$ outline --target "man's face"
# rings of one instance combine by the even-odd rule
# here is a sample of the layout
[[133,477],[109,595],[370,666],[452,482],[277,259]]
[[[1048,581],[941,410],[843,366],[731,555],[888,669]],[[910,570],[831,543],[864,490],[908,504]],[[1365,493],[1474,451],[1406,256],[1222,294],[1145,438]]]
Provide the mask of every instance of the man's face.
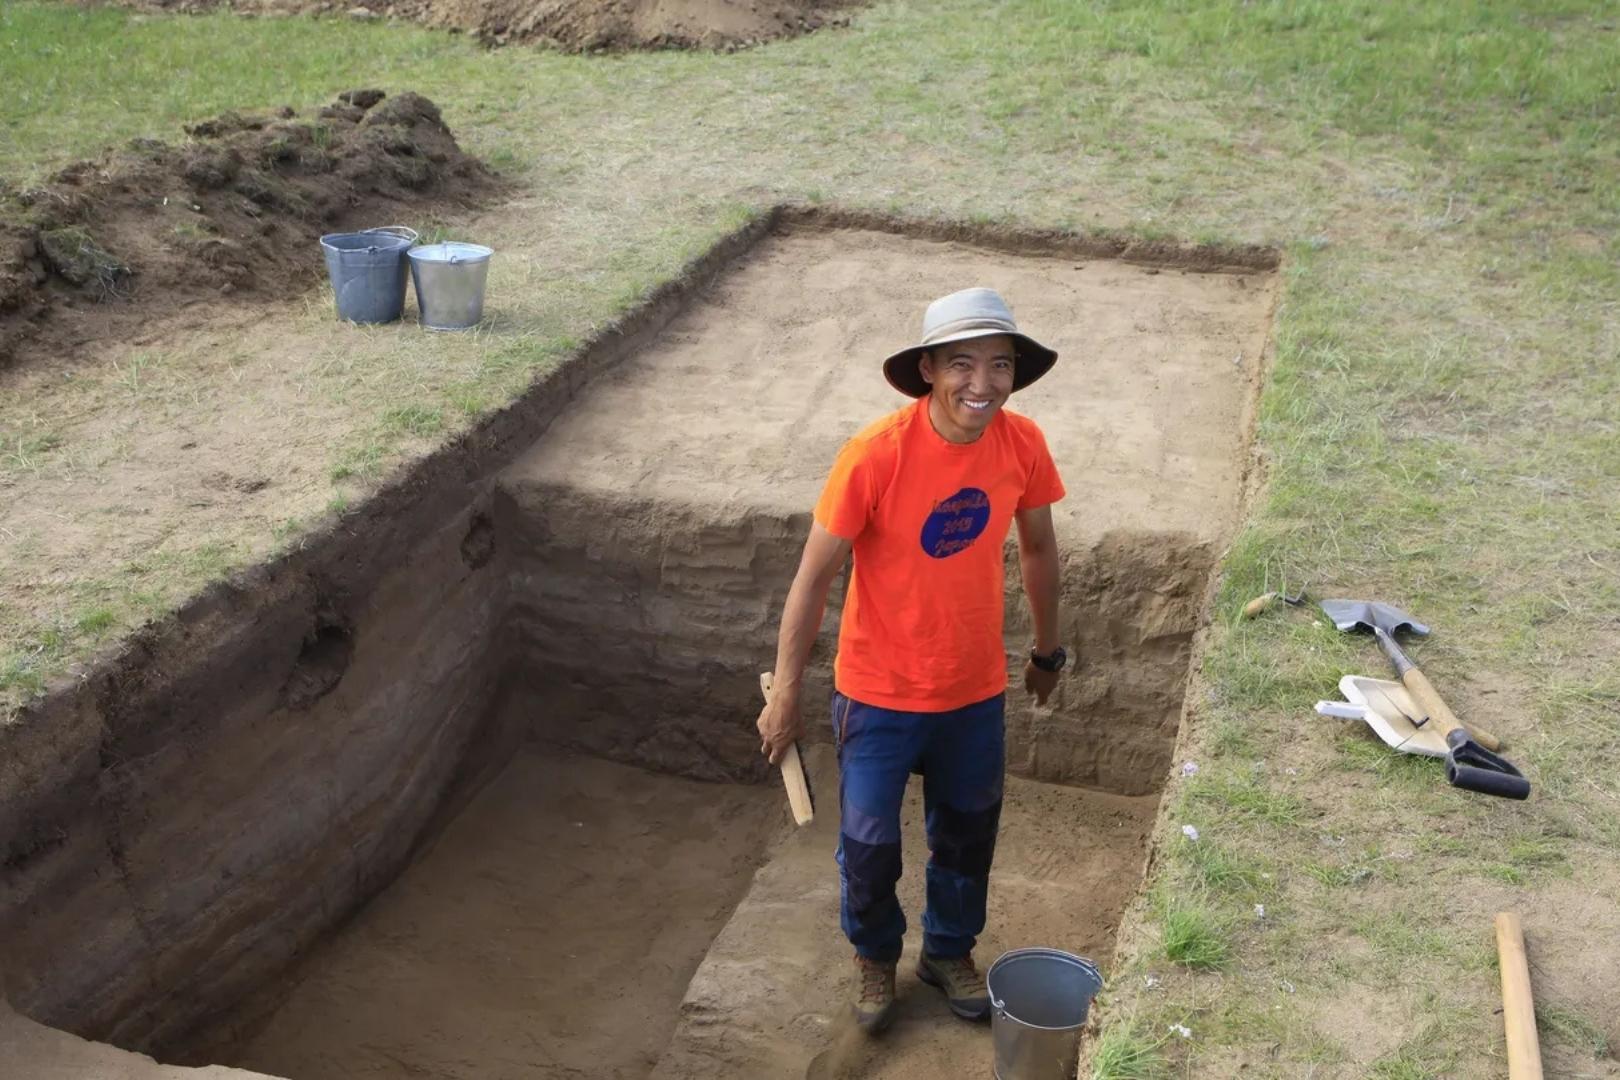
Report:
[[[919,362],[922,377],[930,386],[938,416],[971,438],[983,432],[1012,392],[1014,379],[1014,341],[1008,335],[993,335],[949,343],[927,350]],[[942,431],[949,439],[953,432]]]

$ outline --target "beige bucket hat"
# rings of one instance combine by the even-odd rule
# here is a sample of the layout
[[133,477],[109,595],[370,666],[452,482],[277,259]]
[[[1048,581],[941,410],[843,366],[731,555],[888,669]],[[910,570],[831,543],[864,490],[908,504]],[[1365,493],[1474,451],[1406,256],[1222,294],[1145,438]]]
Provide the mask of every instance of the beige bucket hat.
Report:
[[1019,331],[1006,301],[993,288],[977,287],[959,291],[937,299],[928,305],[924,315],[921,341],[888,357],[883,366],[885,377],[899,391],[914,398],[926,397],[930,389],[918,370],[918,361],[923,351],[946,343],[984,336],[1007,335],[1015,340],[1014,391],[1022,389],[1043,376],[1054,364],[1059,354]]

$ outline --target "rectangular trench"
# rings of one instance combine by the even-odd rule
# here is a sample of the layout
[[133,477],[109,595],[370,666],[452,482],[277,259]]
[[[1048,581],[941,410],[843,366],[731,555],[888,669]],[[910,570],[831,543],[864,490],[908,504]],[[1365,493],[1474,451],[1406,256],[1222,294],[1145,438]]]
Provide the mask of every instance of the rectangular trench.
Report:
[[[1054,509],[1063,556],[1064,635],[1083,660],[1048,708],[1009,698],[1009,792],[982,955],[1038,943],[1108,958],[1120,914],[1136,888],[1181,712],[1186,672],[1214,561],[1234,523],[1275,283],[1266,270],[1137,265],[1034,243],[1034,253],[812,222],[769,234],[559,414],[549,432],[433,528],[364,596],[311,579],[219,604],[241,660],[156,679],[162,722],[120,725],[81,708],[82,751],[54,753],[53,768],[87,777],[98,815],[41,797],[28,851],[5,864],[7,928],[33,933],[0,945],[11,1002],[35,1019],[182,1062],[221,1062],[282,1077],[766,1077],[816,1075],[842,1001],[847,949],[837,928],[836,770],[819,707],[808,708],[817,824],[794,831],[752,735],[758,685],[820,480],[842,440],[900,402],[877,373],[877,359],[906,340],[928,298],[971,283],[999,287],[1027,327],[1064,355],[1054,372],[1011,404],[1041,422],[1071,494]],[[902,1024],[861,1076],[977,1075],[988,1045],[903,976]],[[1030,637],[1012,545],[1008,544],[1006,646],[1014,671]],[[906,813],[905,907],[917,926],[924,845],[914,793]],[[826,700],[838,596],[813,659],[810,702]],[[221,685],[236,687],[224,712],[199,707]]]

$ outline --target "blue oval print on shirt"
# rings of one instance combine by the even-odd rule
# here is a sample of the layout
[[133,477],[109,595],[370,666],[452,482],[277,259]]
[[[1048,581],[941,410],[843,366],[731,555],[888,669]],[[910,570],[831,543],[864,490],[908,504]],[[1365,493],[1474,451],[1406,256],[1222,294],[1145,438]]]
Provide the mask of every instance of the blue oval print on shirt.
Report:
[[990,516],[990,501],[986,492],[980,489],[967,487],[937,504],[924,522],[920,540],[924,553],[934,558],[946,558],[968,548],[987,526]]

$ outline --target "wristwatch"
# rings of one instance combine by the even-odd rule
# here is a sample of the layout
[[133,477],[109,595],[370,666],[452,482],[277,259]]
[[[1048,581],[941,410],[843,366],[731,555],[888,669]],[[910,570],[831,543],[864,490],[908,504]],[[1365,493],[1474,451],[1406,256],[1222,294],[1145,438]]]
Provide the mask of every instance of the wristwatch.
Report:
[[1038,668],[1044,671],[1055,673],[1061,671],[1067,663],[1067,653],[1060,645],[1048,655],[1042,656],[1032,648],[1030,654],[1030,661]]

